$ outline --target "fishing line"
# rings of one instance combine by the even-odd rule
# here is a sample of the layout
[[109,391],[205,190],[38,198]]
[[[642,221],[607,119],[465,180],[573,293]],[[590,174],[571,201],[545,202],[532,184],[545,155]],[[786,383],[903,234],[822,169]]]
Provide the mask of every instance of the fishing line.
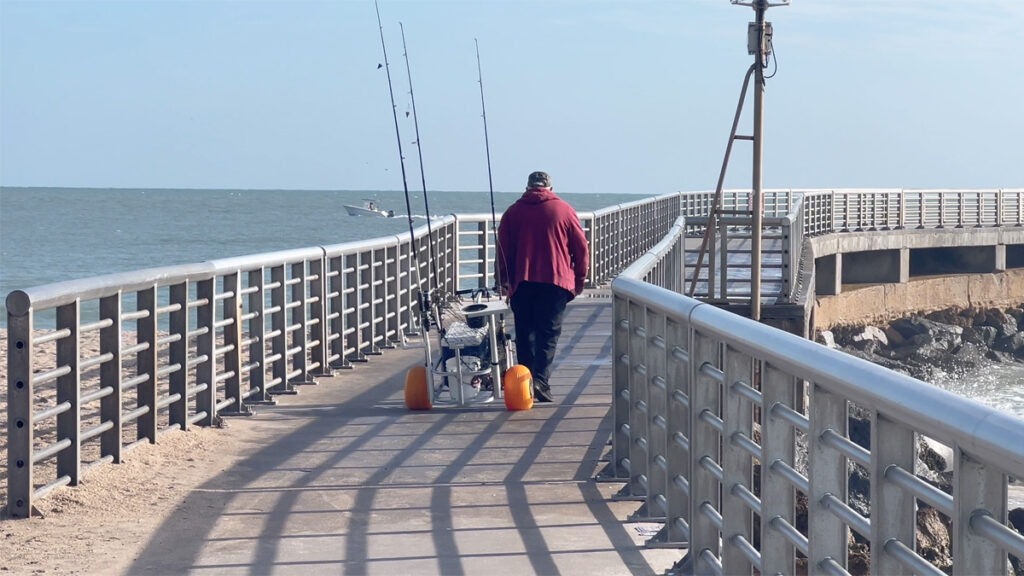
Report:
[[[501,249],[498,237],[491,162],[489,146],[489,141],[482,75],[482,70],[480,57],[478,40],[474,37],[474,41],[476,48],[476,54],[478,65],[478,82],[480,87],[481,105],[484,130],[490,199],[491,213],[492,217],[491,226],[496,248],[495,259],[496,266],[500,259],[504,272],[500,276],[510,282],[512,281],[507,276],[508,269],[507,264],[504,260],[504,254]],[[497,268],[495,271],[495,288],[499,295],[501,294],[501,285]],[[500,254],[501,258],[497,258]]]
[[423,194],[424,207],[426,218],[428,234],[428,253],[434,282],[433,287],[435,292],[437,291],[438,275],[434,253],[432,227],[425,176],[420,133],[418,127],[418,117],[416,107],[410,66],[403,23],[399,22],[401,32],[404,56],[406,65],[413,119],[415,131],[416,142]]
[[[383,55],[389,90],[390,102],[391,102],[402,175],[403,190],[407,209],[407,218],[410,237],[410,247],[414,270],[416,274],[417,287],[421,281],[418,254],[415,244],[412,212],[403,153],[398,119],[390,71],[379,8],[379,3],[375,0],[375,6],[380,34]],[[424,330],[429,329],[429,290],[424,293],[421,289],[419,301],[420,311]]]
[[378,2],[375,0],[375,6],[379,29],[385,68],[388,83],[390,100],[392,108],[396,137],[400,159],[400,163],[402,175],[402,180],[407,210],[407,217],[410,235],[411,239],[413,234],[413,222],[411,216],[411,207],[405,166],[397,113],[397,107],[395,101],[392,82],[390,74],[390,67],[386,49]]

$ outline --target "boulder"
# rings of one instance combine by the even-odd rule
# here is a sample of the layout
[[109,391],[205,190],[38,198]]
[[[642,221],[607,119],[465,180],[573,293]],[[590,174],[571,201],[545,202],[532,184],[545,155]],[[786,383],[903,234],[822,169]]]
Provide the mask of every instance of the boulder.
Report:
[[918,335],[928,333],[931,326],[935,323],[918,316],[908,316],[910,317],[900,318],[895,320],[890,323],[890,327],[900,333],[903,338],[909,340]]
[[919,554],[926,560],[945,572],[950,573],[952,569],[951,533],[951,520],[929,505],[921,503],[917,515],[917,523],[916,538]]
[[816,339],[817,342],[824,345],[829,348],[833,348],[833,349],[837,347],[834,335],[831,331],[826,330],[818,333],[818,337]]
[[890,326],[886,326],[884,329],[887,339],[890,345],[894,347],[899,347],[905,344],[906,340],[899,331]]
[[864,347],[870,342],[874,342],[883,346],[888,346],[889,344],[886,334],[882,329],[874,326],[865,326],[861,332],[852,336],[852,340],[855,346]]
[[[984,312],[983,319],[980,323],[980,325],[993,327],[997,329],[997,338],[1008,338],[1018,331],[1018,324],[1016,319],[1000,309],[989,309]],[[975,325],[979,324],[976,317]]]
[[961,328],[970,326],[973,322],[973,314],[969,315],[965,315],[962,311],[956,308],[950,308],[926,314],[925,318],[931,321],[944,324],[961,327]]
[[989,326],[973,326],[964,328],[963,333],[963,341],[983,345],[990,348],[996,340],[998,331],[995,327]]
[[1008,337],[1000,338],[995,342],[993,347],[1000,351],[1016,355],[1024,346],[1024,332],[1016,332]]
[[[1008,518],[1009,524],[1019,533],[1024,534],[1024,508],[1016,508],[1009,511]],[[1010,555],[1009,560],[1016,576],[1020,576],[1024,575],[1024,559]]]

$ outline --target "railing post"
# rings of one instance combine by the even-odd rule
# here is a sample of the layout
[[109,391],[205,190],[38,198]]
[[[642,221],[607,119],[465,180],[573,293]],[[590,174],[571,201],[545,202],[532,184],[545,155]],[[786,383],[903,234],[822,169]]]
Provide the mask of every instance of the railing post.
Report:
[[828,429],[845,438],[847,434],[847,409],[846,400],[827,391],[816,383],[812,383],[810,399],[810,431],[807,438],[808,446],[809,487],[808,502],[808,526],[809,546],[808,565],[810,573],[819,573],[821,561],[830,558],[841,566],[847,567],[847,529],[843,521],[829,511],[821,500],[828,494],[846,503],[848,481],[846,457],[826,445],[820,440],[823,433]]
[[100,330],[100,354],[112,354],[113,358],[100,366],[100,387],[111,387],[112,392],[100,400],[100,421],[108,421],[113,424],[112,428],[101,434],[100,439],[101,456],[111,456],[114,463],[120,463],[122,459],[122,433],[123,429],[122,410],[123,395],[122,384],[122,315],[121,292],[100,299],[100,319],[111,319],[112,324]]
[[196,423],[201,426],[211,426],[216,420],[216,341],[215,312],[216,308],[215,291],[216,276],[197,282],[197,299],[205,303],[197,307],[197,330],[203,331],[197,336],[197,355],[205,359],[197,365],[196,380],[198,385],[206,385],[205,389],[197,393],[196,400],[197,416],[203,415]]
[[689,325],[669,318],[666,324],[667,380],[667,398],[668,434],[666,452],[668,461],[667,480],[667,493],[668,509],[666,515],[667,543],[683,544],[689,541],[692,516],[690,505],[690,484],[691,474],[690,461],[691,415],[690,407],[692,372],[690,358]]
[[976,462],[957,444],[954,448],[954,484],[953,488],[954,504],[952,543],[953,576],[969,576],[979,574],[1004,574],[1007,566],[1007,552],[994,542],[975,534],[970,526],[973,516],[981,511],[989,514],[1001,523],[1006,524],[1007,476],[992,466]]
[[372,252],[361,251],[358,255],[356,294],[357,325],[356,323],[357,338],[356,359],[360,361],[365,361],[365,355],[373,352],[372,343]]
[[702,568],[701,558],[705,549],[717,558],[720,553],[720,528],[709,515],[720,508],[720,494],[721,484],[702,461],[706,460],[715,466],[719,462],[721,436],[717,430],[700,418],[705,411],[717,417],[721,400],[721,384],[707,373],[705,369],[717,369],[720,362],[720,344],[712,338],[694,330],[691,334],[691,348],[694,352],[691,357],[694,373],[694,377],[690,400],[692,419],[690,443],[690,468],[691,472],[690,489],[691,530],[690,553],[694,556],[698,573],[705,573],[709,571]]
[[736,496],[736,491],[746,488],[752,492],[752,463],[750,454],[733,444],[738,434],[753,440],[753,403],[739,394],[734,387],[744,386],[754,387],[753,375],[754,361],[750,356],[731,347],[725,347],[725,381],[723,387],[724,399],[723,414],[724,434],[721,461],[723,472],[721,513],[723,518],[722,541],[722,559],[723,569],[726,574],[751,574],[752,562],[740,551],[733,539],[740,538],[753,545],[752,524],[753,513],[744,501]]
[[386,319],[387,313],[386,280],[387,273],[385,264],[386,260],[386,248],[377,248],[372,250],[371,268],[371,284],[370,288],[371,316],[370,322],[371,326],[371,354],[379,355],[382,349],[387,347],[387,324]]
[[295,378],[289,378],[293,383],[306,384],[313,383],[308,360],[310,340],[309,336],[311,315],[309,308],[310,304],[307,292],[310,281],[307,269],[307,260],[291,263],[291,274],[292,288],[289,303],[292,307],[292,324],[296,329],[292,332],[295,345],[291,348],[295,352],[291,357],[293,369],[291,373],[295,374]]
[[894,538],[912,548],[915,537],[916,517],[916,505],[914,496],[885,479],[888,467],[895,466],[913,473],[916,454],[915,435],[913,431],[881,415],[877,411],[873,411],[870,446],[871,450],[870,491],[871,513],[871,553],[870,566],[874,574],[900,574],[906,571],[894,557],[885,553],[885,543]]
[[593,285],[597,285],[600,280],[597,275],[598,273],[598,257],[599,253],[597,240],[598,236],[596,229],[597,227],[597,218],[592,216],[590,218],[581,218],[581,227],[583,228],[587,243],[590,250],[590,255],[588,277],[589,282]]
[[11,313],[9,296],[7,317],[8,339],[7,397],[8,407],[7,439],[8,443],[7,468],[8,512],[12,518],[28,518],[33,506],[34,479],[32,457],[34,442],[34,425],[33,408],[34,388],[32,380],[34,371],[33,350],[33,311],[30,305],[24,313],[16,315]]
[[81,475],[81,419],[80,388],[81,376],[79,368],[80,357],[80,299],[57,308],[57,330],[69,330],[71,334],[58,340],[56,346],[56,357],[57,369],[66,366],[71,369],[68,373],[59,377],[56,382],[57,390],[56,405],[67,402],[72,407],[57,416],[57,442],[67,439],[71,441],[71,445],[57,453],[57,479],[66,476],[70,477],[70,486],[78,485]]
[[395,343],[402,340],[401,332],[403,308],[401,301],[400,254],[400,245],[397,244],[385,247],[385,280],[383,284],[384,292],[384,299],[386,311],[385,316],[385,347],[394,349]]
[[666,345],[666,318],[664,314],[647,309],[646,316],[647,339],[646,348],[648,402],[649,414],[647,422],[648,432],[648,481],[646,505],[649,518],[665,519],[667,515],[667,456],[668,418],[667,409],[668,399]]
[[248,322],[248,333],[253,342],[249,347],[248,357],[253,367],[249,373],[249,383],[251,388],[258,388],[259,392],[249,398],[250,402],[266,403],[272,401],[266,386],[266,336],[268,332],[265,319],[265,269],[261,266],[248,272],[248,286],[254,291],[248,294],[248,309],[252,317]]
[[[398,296],[402,312],[399,324],[400,328],[404,328],[406,334],[417,331],[417,304],[415,296],[418,292],[418,288],[414,283],[414,278],[418,277],[418,271],[414,271],[412,255],[415,248],[415,240],[410,236],[410,241],[406,243],[399,242],[398,255],[399,262],[398,269]],[[335,291],[341,288],[337,285]]]
[[352,253],[344,256],[344,262],[341,273],[343,279],[342,294],[342,305],[343,329],[341,333],[343,342],[341,352],[343,361],[347,366],[352,361],[358,361],[360,357],[361,339],[359,302],[360,298],[359,284],[361,253]]
[[457,216],[453,224],[453,228],[451,232],[450,241],[452,245],[452,274],[453,286],[452,291],[457,291],[462,289],[461,280],[461,268],[460,264],[461,258],[462,243],[460,231],[461,231],[461,221]]
[[645,305],[631,301],[628,308],[629,328],[629,424],[630,434],[629,457],[630,464],[628,489],[630,496],[642,500],[648,495],[648,463],[649,445],[648,424],[649,414],[648,395],[647,338]]
[[613,391],[612,406],[613,416],[612,449],[612,461],[601,478],[629,480],[630,420],[630,379],[629,338],[630,330],[629,315],[629,302],[624,298],[616,295],[613,300],[613,356],[612,360],[613,380]]
[[[729,261],[729,235],[728,224],[725,219],[719,219],[719,236],[721,239],[721,245],[719,259],[721,267],[719,276],[720,278],[720,299],[727,300],[729,296],[729,291],[728,287],[730,262]],[[753,260],[753,252],[751,252],[751,270],[756,264]],[[754,298],[753,291],[753,284],[751,284],[751,298]],[[709,298],[712,289],[709,284]],[[754,233],[753,227],[750,234]],[[714,234],[710,237],[714,240]],[[711,264],[709,261],[709,270]]]
[[233,374],[225,380],[225,399],[232,399],[232,403],[225,407],[224,412],[236,414],[241,414],[244,410],[242,399],[242,370],[244,354],[242,349],[243,331],[242,321],[243,311],[241,292],[242,285],[240,272],[237,271],[224,276],[224,290],[230,292],[231,296],[225,299],[223,306],[224,316],[233,320],[231,324],[225,327],[224,336],[224,345],[230,347],[225,354],[225,371]]
[[[709,234],[709,241],[707,247],[707,261],[705,267],[707,271],[707,299],[715,299],[715,282],[717,266],[718,241],[716,233],[713,229]],[[711,217],[706,220],[705,227],[711,227]],[[694,274],[699,276],[699,270],[695,269]]]
[[477,231],[481,239],[481,243],[477,250],[479,263],[477,265],[478,285],[474,288],[482,288],[488,286],[487,280],[489,257],[488,251],[489,243],[487,221],[477,222]]
[[310,283],[310,329],[312,334],[309,349],[311,363],[317,367],[310,367],[309,381],[318,376],[331,376],[331,369],[327,360],[328,356],[328,340],[329,328],[327,318],[328,303],[327,298],[327,267],[326,256],[322,254],[320,258],[309,260],[311,278]]
[[996,193],[996,197],[995,226],[1002,226],[1003,222],[1003,189],[998,189]]
[[190,355],[189,300],[189,281],[184,281],[169,287],[170,304],[174,307],[169,315],[169,327],[172,336],[177,337],[169,345],[169,365],[177,365],[178,369],[169,375],[169,391],[172,396],[177,395],[178,399],[169,405],[169,422],[171,426],[176,426],[182,430],[187,430],[190,425],[188,417],[189,398],[187,397],[188,375],[191,369],[189,362]]
[[762,387],[763,405],[761,434],[763,458],[761,465],[761,497],[762,509],[760,530],[762,563],[761,574],[795,574],[795,547],[775,529],[769,525],[777,517],[795,528],[795,488],[772,467],[776,461],[795,467],[795,432],[793,426],[774,413],[773,408],[776,404],[794,410],[798,404],[796,397],[799,389],[796,378],[768,363],[762,365]]
[[[156,443],[158,428],[158,417],[157,402],[158,398],[157,375],[158,356],[157,343],[158,338],[157,311],[157,286],[153,285],[137,292],[137,308],[140,313],[144,311],[148,314],[138,319],[136,326],[137,342],[141,344],[148,344],[147,348],[138,352],[136,356],[137,363],[137,376],[147,378],[137,385],[138,408],[147,407],[148,411],[137,418],[137,440],[147,439],[152,445]],[[120,324],[120,316],[115,321]]]

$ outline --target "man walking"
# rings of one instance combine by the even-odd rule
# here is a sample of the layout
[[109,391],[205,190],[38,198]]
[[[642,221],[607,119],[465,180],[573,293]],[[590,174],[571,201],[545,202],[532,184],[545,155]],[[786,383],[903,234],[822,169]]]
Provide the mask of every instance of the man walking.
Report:
[[577,215],[571,206],[552,192],[551,177],[543,171],[529,174],[526,192],[502,215],[498,232],[497,265],[501,285],[509,296],[515,324],[517,361],[531,370],[535,398],[541,402],[553,402],[548,381],[561,328],[562,315],[567,303],[582,292],[589,267],[588,245]]

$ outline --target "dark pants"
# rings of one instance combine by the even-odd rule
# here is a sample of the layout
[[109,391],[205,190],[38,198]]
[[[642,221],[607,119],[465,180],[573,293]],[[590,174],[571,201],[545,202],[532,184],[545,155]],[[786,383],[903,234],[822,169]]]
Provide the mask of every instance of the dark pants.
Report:
[[517,362],[529,368],[534,382],[534,386],[543,390],[548,390],[548,382],[559,336],[561,332],[562,316],[566,306],[572,295],[569,291],[552,284],[528,282],[520,282],[510,302],[514,316],[515,328]]

